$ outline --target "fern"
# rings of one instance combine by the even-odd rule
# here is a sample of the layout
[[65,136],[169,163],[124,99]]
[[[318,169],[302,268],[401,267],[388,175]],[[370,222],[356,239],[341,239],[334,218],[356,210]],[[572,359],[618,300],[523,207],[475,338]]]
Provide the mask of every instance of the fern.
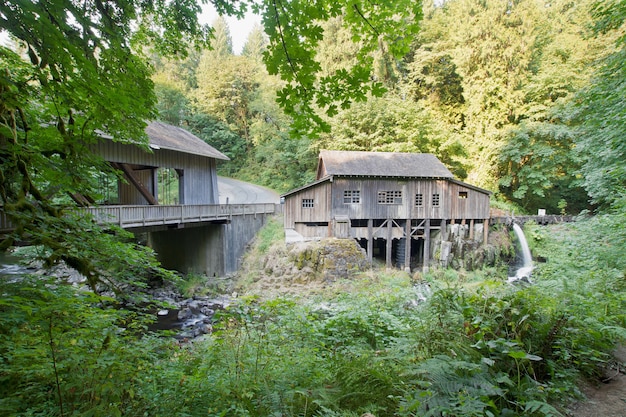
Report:
[[403,405],[403,411],[408,413],[417,412],[425,416],[455,415],[468,417],[475,416],[495,415],[498,411],[494,400],[504,395],[504,390],[500,388],[489,374],[485,366],[451,358],[446,356],[437,356],[423,362],[417,367],[413,384],[415,390],[409,399]]

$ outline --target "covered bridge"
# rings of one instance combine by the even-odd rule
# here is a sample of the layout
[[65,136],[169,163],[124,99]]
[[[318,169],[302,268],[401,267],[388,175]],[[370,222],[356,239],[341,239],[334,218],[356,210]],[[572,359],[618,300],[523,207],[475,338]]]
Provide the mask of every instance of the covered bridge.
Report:
[[370,261],[374,257],[384,257],[389,268],[393,263],[407,270],[420,264],[426,271],[435,254],[435,244],[448,241],[449,233],[464,233],[471,239],[486,241],[488,230],[490,192],[455,179],[451,172],[432,154],[345,151],[321,151],[319,156],[316,181],[284,194],[284,221],[287,235],[303,240],[330,237],[356,239],[366,250]]
[[[146,129],[149,140],[150,152],[136,144],[117,142],[105,138],[95,145],[94,151],[116,168],[123,172],[127,182],[120,182],[115,185],[117,192],[110,203],[125,205],[156,205],[165,201],[169,204],[198,205],[219,203],[216,166],[218,160],[229,160],[229,158],[190,132],[178,127],[159,122],[150,122]],[[164,196],[165,191],[174,192],[174,195]]]

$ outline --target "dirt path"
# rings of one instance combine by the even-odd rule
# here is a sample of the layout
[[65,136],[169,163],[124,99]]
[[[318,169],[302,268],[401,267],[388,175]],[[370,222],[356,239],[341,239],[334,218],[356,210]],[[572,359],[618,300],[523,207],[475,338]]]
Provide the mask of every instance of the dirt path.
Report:
[[622,347],[615,353],[616,361],[620,365],[620,369],[611,369],[606,372],[606,383],[600,383],[597,385],[590,385],[583,387],[583,391],[588,399],[572,407],[570,417],[626,417],[626,376],[624,366],[626,363],[626,348]]

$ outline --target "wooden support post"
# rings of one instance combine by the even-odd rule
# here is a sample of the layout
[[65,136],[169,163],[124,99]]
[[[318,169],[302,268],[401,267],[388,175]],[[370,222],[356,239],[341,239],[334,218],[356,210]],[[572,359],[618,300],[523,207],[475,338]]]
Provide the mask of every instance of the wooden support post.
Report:
[[429,271],[430,249],[430,219],[425,219],[424,226],[424,244],[423,267],[423,272],[426,273]]
[[490,219],[484,219],[483,222],[483,245],[486,245],[488,242],[489,221],[489,220]]
[[446,219],[442,219],[441,221],[440,228],[441,237],[442,241],[447,241],[447,223]]
[[474,239],[474,219],[472,219],[470,220],[469,233],[469,239],[472,240]]
[[411,223],[411,219],[407,219],[405,226],[405,261],[404,268],[405,272],[410,273],[411,271],[411,240],[412,242],[411,234],[412,230]]
[[373,260],[373,219],[368,219],[368,231],[367,250],[368,262],[371,264]]
[[393,233],[392,235],[393,229],[393,223],[392,219],[388,219],[387,222],[387,230],[386,253],[386,268],[389,269],[392,267],[392,243],[393,237],[392,239]]

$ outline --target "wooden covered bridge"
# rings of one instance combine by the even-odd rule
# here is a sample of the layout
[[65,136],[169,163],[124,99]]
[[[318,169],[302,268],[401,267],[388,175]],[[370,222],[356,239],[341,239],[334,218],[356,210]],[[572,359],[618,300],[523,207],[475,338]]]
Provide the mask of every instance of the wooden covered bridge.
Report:
[[489,221],[489,202],[490,192],[455,179],[450,171],[432,154],[341,151],[320,151],[316,181],[284,194],[284,218],[286,234],[294,240],[304,240],[331,237],[356,239],[367,252],[368,258],[384,257],[387,267],[394,265],[409,270],[420,265],[426,272],[436,253],[439,259],[445,258],[451,247],[450,236],[457,235],[480,241],[487,241]]
[[[123,178],[106,178],[102,185],[106,201],[99,205],[93,204],[93,199],[75,194],[74,199],[84,207],[78,209],[92,214],[97,222],[102,224],[113,223],[137,233],[145,233],[148,246],[153,248],[164,267],[185,273],[194,272],[216,277],[235,272],[247,244],[264,224],[268,216],[276,212],[276,204],[219,204],[218,180],[216,168],[218,160],[228,160],[227,156],[184,129],[158,122],[151,122],[146,129],[149,140],[149,149],[137,143],[121,143],[105,137],[92,149],[123,174]],[[0,218],[0,231],[11,230],[11,225],[2,212]]]

